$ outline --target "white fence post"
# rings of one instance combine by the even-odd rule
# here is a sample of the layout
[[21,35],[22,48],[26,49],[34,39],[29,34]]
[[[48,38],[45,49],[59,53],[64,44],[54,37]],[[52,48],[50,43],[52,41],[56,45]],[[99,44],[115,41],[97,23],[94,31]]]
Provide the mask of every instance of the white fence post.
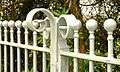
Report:
[[[33,51],[33,72],[37,72],[37,52],[35,51]],[[37,46],[37,31],[33,31],[33,46]],[[38,23],[37,23],[33,21],[33,25],[36,29],[38,27]]]
[[[114,39],[112,35],[114,30],[115,30],[117,25],[116,26],[116,22],[112,19],[108,19],[104,22],[104,26],[105,30],[108,32],[108,38],[107,36],[108,44],[108,60],[112,60],[114,58],[113,53],[113,39]],[[112,72],[112,68],[111,64],[107,64],[107,72]]]
[[[86,26],[89,31],[90,35],[89,36],[89,44],[90,52],[90,56],[91,58],[94,54],[94,50],[95,52],[94,47],[94,38],[95,40],[94,31],[96,30],[97,26],[97,21],[93,20],[95,19],[91,19],[87,21]],[[89,72],[94,72],[94,66],[93,61],[89,61]]]
[[50,72],[57,72],[57,50],[58,46],[57,43],[58,45],[57,40],[57,31],[58,33],[57,29],[58,31],[57,27],[56,20],[54,16],[49,10],[42,8],[38,8],[34,9],[28,13],[27,18],[26,16],[27,25],[28,23],[28,28],[32,30],[33,31],[41,32],[44,28],[40,29],[41,28],[37,29],[33,26],[32,21],[34,14],[40,11],[44,13],[48,18],[50,21],[50,41],[51,39],[50,46]]
[[[25,33],[25,45],[28,45],[28,30],[26,21],[23,21],[22,26],[23,26],[25,30],[24,35]],[[25,72],[28,72],[28,51],[29,50],[25,49],[25,66],[24,64],[25,68]]]
[[[10,27],[10,40],[12,44],[14,42],[14,38],[13,33],[14,35],[14,29],[13,31],[14,25],[15,27],[14,20],[13,22],[12,20],[8,22],[8,26]],[[14,47],[10,46],[10,72],[14,72],[14,65],[13,58],[14,60],[13,52],[13,48]]]
[[[79,29],[81,28],[81,24],[79,20],[76,21],[79,21],[74,23],[76,23],[74,27],[74,53],[79,53]],[[78,59],[76,58],[74,58],[74,70],[72,71],[76,72],[80,72],[78,70]]]
[[[21,43],[21,39],[20,35],[21,33],[20,29],[22,25],[21,26],[22,22],[18,20],[18,21],[15,22],[15,26],[17,27],[17,41],[19,45]],[[17,72],[21,72],[21,60],[20,49],[21,48],[17,47]]]
[[[7,47],[8,46],[4,45],[4,72],[7,72]],[[8,21],[4,20],[6,21],[3,21],[2,26],[3,24],[4,30],[4,41],[7,42],[7,31]]]

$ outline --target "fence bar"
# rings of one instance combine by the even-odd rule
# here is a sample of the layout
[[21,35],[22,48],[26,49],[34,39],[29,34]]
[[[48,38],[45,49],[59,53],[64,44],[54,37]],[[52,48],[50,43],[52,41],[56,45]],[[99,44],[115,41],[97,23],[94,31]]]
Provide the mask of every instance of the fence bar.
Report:
[[[1,44],[0,46],[0,72],[2,72],[2,58],[1,55],[2,57],[1,53],[2,55],[1,51],[2,53],[1,48]],[[0,21],[0,42],[2,39],[2,30],[1,29],[2,25],[2,21]]]
[[[79,45],[79,37],[78,30],[74,30],[74,53],[78,53]],[[76,58],[74,58],[74,71],[72,72],[78,72],[78,59]]]
[[60,51],[60,53],[62,56],[66,56],[70,57],[83,59],[88,60],[100,62],[107,63],[111,64],[120,65],[120,59],[116,59],[114,58],[111,60],[108,59],[108,57],[94,56],[96,55],[92,56],[91,56],[88,54],[76,53],[76,54],[73,52]]
[[[24,27],[25,31],[24,35],[25,33],[25,45],[28,45],[28,32],[27,23],[24,21],[23,20],[22,26]],[[25,49],[25,72],[28,72],[28,51],[29,50]]]
[[[107,19],[104,23],[104,27],[108,33],[108,38],[107,36],[108,44],[108,58],[109,60],[113,60],[114,56],[113,55],[113,39],[114,39],[112,35],[114,30],[115,30],[117,25],[116,24],[115,20],[111,19]],[[107,72],[112,72],[112,68],[111,64],[107,64]]]
[[[21,72],[21,64],[20,59],[21,61],[20,49],[21,48],[17,47],[17,72]],[[16,21],[15,26],[16,24],[17,30],[17,41],[19,45],[21,42],[20,38],[21,30],[20,32],[21,25],[21,21]]]
[[[43,59],[42,57],[43,61],[42,59],[43,63],[42,61],[43,65],[42,63],[43,67],[43,72],[46,72],[46,55],[44,51],[43,53]],[[46,34],[46,30],[44,30],[43,33],[43,48],[46,48],[47,47],[46,42],[46,37],[45,39]]]
[[[36,51],[33,51],[33,72],[37,72],[37,62]],[[37,37],[37,32],[35,30],[33,33],[33,46],[37,46],[37,39],[36,41]]]
[[36,47],[34,47],[30,45],[19,44],[17,43],[12,43],[8,42],[0,41],[0,45],[1,44],[12,46],[16,47],[25,48],[31,50],[36,50],[37,51],[48,52],[49,54],[50,50],[49,48],[43,49],[43,47],[34,46]]
[[[4,45],[4,72],[7,72],[7,47],[8,46]],[[6,21],[2,21],[4,22],[2,23],[4,28],[4,41],[7,42],[7,29],[8,21],[4,20]]]
[[[10,40],[12,44],[14,42],[13,33],[14,33],[13,29],[14,25],[14,20],[13,22],[12,20],[8,22],[8,26],[10,27]],[[13,48],[14,47],[10,46],[10,72],[14,72],[14,68],[13,57],[14,57],[13,54]]]

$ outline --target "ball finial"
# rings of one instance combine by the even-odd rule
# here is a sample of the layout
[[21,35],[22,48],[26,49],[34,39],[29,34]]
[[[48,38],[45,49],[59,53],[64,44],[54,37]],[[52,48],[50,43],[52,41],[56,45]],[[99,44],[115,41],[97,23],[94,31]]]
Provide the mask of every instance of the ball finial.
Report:
[[73,26],[75,30],[76,30],[80,29],[82,25],[80,21],[81,20],[77,20],[77,18],[75,24],[77,24]]
[[15,26],[19,28],[21,27],[22,22],[19,20],[15,22]]
[[2,25],[5,27],[9,26],[8,25],[8,21],[6,20],[2,22]]
[[8,23],[9,28],[10,27],[14,27],[15,25],[14,26],[14,21],[12,20],[11,19]]
[[112,19],[107,19],[104,23],[104,27],[106,31],[110,32],[114,32],[112,31],[115,30],[115,29],[117,25],[116,26],[116,21]]
[[25,28],[27,28],[27,22],[25,21],[23,21],[22,26]]
[[97,29],[97,21],[93,19],[91,19],[86,22],[86,27],[89,31],[93,31]]

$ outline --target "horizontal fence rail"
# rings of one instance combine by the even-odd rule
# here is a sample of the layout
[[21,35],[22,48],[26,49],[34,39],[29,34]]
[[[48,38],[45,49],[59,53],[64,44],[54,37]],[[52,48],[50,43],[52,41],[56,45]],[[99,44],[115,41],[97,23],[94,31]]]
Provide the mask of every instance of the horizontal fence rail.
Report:
[[[59,17],[58,18],[53,15],[49,10],[41,8],[36,8],[38,9],[34,9],[28,13],[28,14],[25,21],[11,21],[13,20],[7,21],[0,21],[0,72],[26,72],[30,71],[31,68],[32,72],[38,72],[40,71],[38,67],[39,67],[39,61],[37,56],[41,53],[38,52],[42,52],[40,57],[42,61],[41,71],[44,72],[69,72],[69,63],[68,58],[71,57],[73,58],[73,71],[71,72],[79,72],[78,63],[80,58],[81,59],[88,60],[89,62],[89,72],[94,72],[94,62],[102,62],[107,64],[107,72],[112,72],[112,68],[111,64],[120,65],[120,59],[117,59],[113,57],[113,41],[114,39],[112,34],[116,27],[117,26],[115,21],[112,19],[107,19],[104,23],[104,27],[107,32],[108,36],[107,38],[108,42],[108,56],[106,57],[99,56],[95,55],[95,34],[94,36],[95,31],[97,28],[97,21],[93,19],[88,20],[86,23],[86,27],[89,32],[89,54],[87,54],[79,53],[79,29],[81,28],[81,24],[80,21],[75,18],[74,15],[62,15]],[[42,11],[47,17],[43,20],[32,20],[33,17],[35,13],[40,12],[38,11]],[[67,44],[66,38],[73,38],[74,40],[74,44],[73,48],[74,52],[69,51],[69,48]],[[41,36],[42,42],[42,46],[40,46],[36,43],[38,42],[37,39],[39,37],[38,35],[39,33],[42,34],[42,38]],[[32,66],[30,69],[29,60],[29,59],[32,54]],[[50,55],[50,59],[46,58]],[[51,42],[49,43],[48,44],[48,39]],[[49,66],[47,65],[50,65],[50,68],[48,68]],[[29,36],[30,34],[30,38]],[[50,60],[50,64],[49,62]]]

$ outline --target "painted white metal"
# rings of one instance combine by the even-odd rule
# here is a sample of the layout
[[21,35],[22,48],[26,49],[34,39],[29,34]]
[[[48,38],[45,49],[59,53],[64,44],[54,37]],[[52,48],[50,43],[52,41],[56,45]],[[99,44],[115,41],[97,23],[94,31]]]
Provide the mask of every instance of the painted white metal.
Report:
[[[2,48],[0,44],[0,72],[2,72],[2,56],[1,58],[2,54],[2,52],[1,54],[2,50],[1,52]],[[2,25],[2,21],[0,21],[0,42],[2,39],[2,30],[1,29]]]
[[60,54],[63,56],[71,57],[76,58],[83,59],[91,61],[94,61],[106,63],[118,65],[120,65],[120,59],[113,58],[112,60],[108,59],[108,57],[96,56],[97,55],[91,56],[88,54],[77,53],[71,52],[60,51]]
[[[95,19],[91,19],[87,21],[86,26],[89,31],[90,35],[89,36],[89,41],[90,45],[89,43],[90,52],[90,56],[93,56],[94,54],[94,38],[95,40],[94,32],[97,28],[97,21],[93,20]],[[94,66],[93,61],[89,61],[89,72],[94,72]]]
[[[7,72],[7,47],[8,46],[4,45],[4,72]],[[8,21],[4,20],[6,21],[3,21],[2,26],[3,24],[4,30],[4,41],[7,42],[7,31]]]
[[[14,41],[13,35],[14,33],[13,27],[16,26],[14,24],[14,20],[13,22],[12,20],[8,22],[8,26],[10,27],[10,40],[11,38],[10,42],[13,43]],[[10,72],[14,72],[14,67],[13,56],[14,58],[13,53],[13,48],[14,47],[10,46]]]
[[[37,72],[37,56],[36,51],[33,51],[33,72]],[[37,32],[35,30],[33,33],[33,46],[37,46]]]
[[[18,20],[18,21],[15,22],[15,24],[17,28],[17,43],[20,44],[21,42],[20,37],[21,31],[20,30],[22,22]],[[21,60],[20,49],[21,48],[17,47],[17,72],[21,72]]]
[[[25,33],[25,45],[28,45],[28,30],[26,21],[23,21],[22,26],[23,26],[25,30],[24,35]],[[28,72],[28,51],[29,50],[25,49],[25,72]]]
[[[46,72],[46,56],[45,52],[43,52],[43,57],[42,58],[43,64],[42,62],[43,67],[42,65],[43,69],[42,68],[43,71],[41,72]],[[45,39],[47,31],[45,29],[43,32],[43,48],[46,48],[47,47],[46,42],[46,37]]]
[[54,15],[48,10],[43,8],[37,8],[35,9],[34,9],[28,13],[26,20],[28,24],[28,28],[34,31],[41,32],[43,31],[43,27],[42,29],[37,29],[33,26],[32,21],[33,17],[35,14],[36,13],[40,11],[44,13],[48,18],[50,21],[50,29],[51,27],[50,36],[50,41],[51,39],[50,46],[51,44],[50,49],[50,72],[57,72],[57,24],[54,23],[56,23]]
[[[113,39],[114,39],[112,35],[114,30],[115,30],[117,25],[116,26],[116,22],[112,19],[107,19],[104,23],[104,27],[108,33],[108,38],[107,36],[108,44],[108,58],[109,60],[113,60],[114,56],[113,55]],[[112,72],[112,68],[111,64],[107,64],[107,72]]]
[[50,50],[49,48],[44,49],[43,47],[34,46],[34,47],[31,45],[27,45],[15,43],[6,42],[2,41],[0,41],[0,44],[12,46],[22,48],[32,50],[40,51],[44,52],[48,52],[49,54]]
[[[28,72],[28,49],[32,50],[33,52],[33,72],[37,72],[37,51],[39,51],[43,52],[43,72],[46,72],[46,52],[49,53],[50,53],[50,72],[68,72],[69,67],[68,66],[68,58],[65,57],[73,57],[74,59],[74,67],[73,71],[76,72],[78,72],[78,59],[82,59],[89,60],[89,72],[94,72],[94,66],[93,61],[95,61],[107,63],[107,70],[108,72],[112,72],[112,69],[111,64],[120,65],[120,59],[117,59],[113,57],[113,38],[112,33],[113,35],[113,29],[114,31],[116,27],[116,23],[113,19],[109,19],[104,22],[104,28],[107,30],[108,34],[108,39],[107,37],[108,43],[108,57],[96,56],[94,53],[94,38],[95,40],[94,31],[96,30],[97,26],[97,22],[93,19],[88,20],[86,24],[86,28],[88,29],[90,34],[89,36],[89,40],[90,54],[83,54],[78,52],[79,44],[79,36],[78,31],[81,26],[81,23],[73,16],[75,15],[63,15],[57,18],[48,10],[41,8],[39,8],[31,10],[27,16],[26,21],[23,22],[23,23],[20,21],[16,21],[15,24],[17,28],[17,43],[14,42],[13,34],[14,34],[13,28],[14,26],[14,21],[0,21],[0,72],[2,72],[1,65],[2,61],[1,54],[1,44],[4,45],[4,72],[7,72],[7,49],[7,45],[10,46],[10,72],[14,72],[14,64],[13,59],[14,61],[13,54],[13,47],[16,47],[17,49],[17,72],[21,72],[21,65],[20,60],[21,62],[20,52],[20,48],[26,49],[25,50],[25,72]],[[74,52],[69,52],[68,46],[66,42],[66,38],[74,38]],[[44,20],[32,20],[35,13],[41,11],[47,16]],[[37,32],[43,32],[43,47],[38,47],[37,44]],[[32,30],[33,32],[33,45],[28,45],[28,29]],[[23,26],[25,30],[24,35],[25,33],[25,44],[21,44],[20,33],[21,26]],[[10,29],[10,42],[7,41],[7,29],[8,25]],[[46,39],[48,39],[48,37],[50,40],[50,48],[47,48],[46,43]],[[2,41],[2,33],[1,29],[2,25],[4,28],[4,41]],[[50,38],[49,38],[49,33],[50,34]]]
[[[79,50],[79,37],[78,30],[74,30],[74,53],[78,53],[79,52],[78,48]],[[77,72],[78,72],[78,59],[76,58],[74,58],[74,70],[72,71]]]

